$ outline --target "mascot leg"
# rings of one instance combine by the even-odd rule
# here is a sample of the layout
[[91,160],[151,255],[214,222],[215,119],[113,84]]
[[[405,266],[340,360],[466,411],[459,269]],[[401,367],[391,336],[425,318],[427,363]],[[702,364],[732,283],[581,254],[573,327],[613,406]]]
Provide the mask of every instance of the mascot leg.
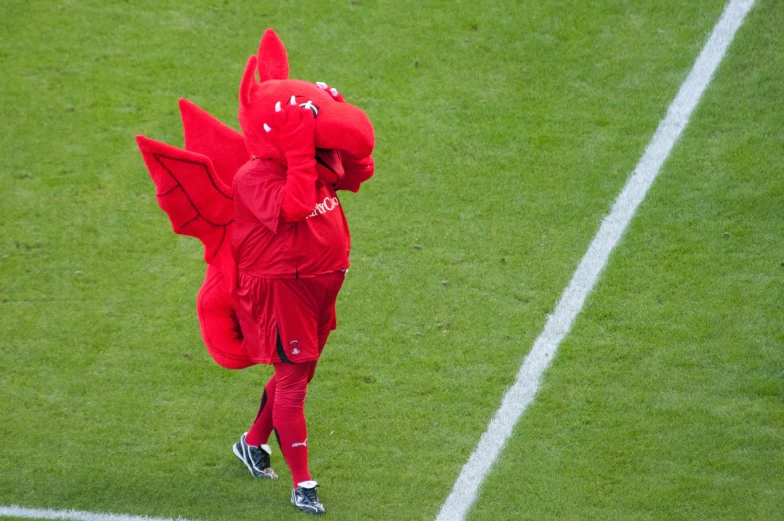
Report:
[[241,436],[240,440],[233,445],[233,453],[247,466],[253,477],[264,479],[277,479],[277,475],[271,467],[271,448],[267,445],[269,436],[273,429],[272,420],[272,411],[275,397],[277,382],[276,376],[273,375],[263,391],[260,406],[255,420],[249,431]]
[[261,398],[260,406],[256,418],[247,435],[246,442],[250,445],[258,446],[263,444],[267,444],[270,435],[273,429],[272,412],[274,406],[277,381],[276,377],[274,373],[266,385]]
[[315,372],[316,361],[294,364],[280,363],[274,364],[277,383],[275,402],[273,408],[273,423],[284,458],[291,471],[293,483],[291,502],[301,510],[313,514],[324,514],[325,510],[316,491],[317,482],[311,479],[308,466],[308,451],[307,432],[304,409],[307,387]]
[[314,374],[316,361],[295,364],[285,363],[274,363],[275,375],[277,382],[275,399],[272,411],[272,421],[279,440],[282,453],[291,471],[294,488],[298,487],[301,483],[311,481],[308,465],[307,431],[304,410],[304,406],[308,384]]

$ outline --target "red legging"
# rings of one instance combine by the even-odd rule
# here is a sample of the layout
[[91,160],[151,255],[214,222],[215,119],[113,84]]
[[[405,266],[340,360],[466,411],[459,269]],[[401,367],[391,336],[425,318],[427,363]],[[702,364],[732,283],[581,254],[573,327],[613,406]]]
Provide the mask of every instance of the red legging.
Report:
[[307,433],[304,409],[307,387],[314,374],[317,361],[296,364],[280,363],[273,364],[274,373],[266,385],[262,396],[260,409],[254,422],[246,437],[246,442],[250,445],[266,444],[274,427],[279,444],[285,460],[291,471],[294,487],[301,482],[311,480],[308,465]]

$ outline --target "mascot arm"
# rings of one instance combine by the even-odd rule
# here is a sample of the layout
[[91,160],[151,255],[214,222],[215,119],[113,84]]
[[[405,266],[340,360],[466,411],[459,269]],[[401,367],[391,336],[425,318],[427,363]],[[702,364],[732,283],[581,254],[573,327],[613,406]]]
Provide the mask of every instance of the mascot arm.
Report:
[[281,209],[281,214],[284,220],[290,222],[302,220],[312,213],[316,204],[316,184],[317,176],[315,170],[315,160],[311,160],[313,164],[310,168],[309,172],[307,168],[299,168],[293,171],[290,166],[287,172],[286,184]]
[[341,151],[341,160],[345,173],[343,179],[335,186],[336,190],[346,190],[355,192],[359,192],[360,184],[369,179],[374,173],[374,162],[371,156],[364,158],[355,158]]
[[290,222],[303,219],[314,210],[316,197],[315,177],[308,178],[307,174],[299,172],[293,174],[286,174],[285,178],[279,177],[280,174],[276,167],[272,167],[276,173],[272,175],[263,172],[240,176],[235,184],[234,196],[243,208],[252,214],[254,218],[276,234],[281,217],[285,221]]
[[315,151],[315,114],[308,105],[300,106],[293,95],[287,103],[278,102],[275,107],[275,126],[271,127],[265,124],[265,129],[284,154],[287,165],[287,175],[281,210],[282,219],[290,222],[302,220],[312,213],[316,204],[316,185],[317,177]]

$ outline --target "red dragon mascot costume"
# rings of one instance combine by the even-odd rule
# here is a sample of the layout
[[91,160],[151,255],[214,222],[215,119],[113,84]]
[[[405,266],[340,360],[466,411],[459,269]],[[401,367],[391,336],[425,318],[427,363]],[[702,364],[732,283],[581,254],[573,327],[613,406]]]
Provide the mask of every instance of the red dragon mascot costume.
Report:
[[262,395],[261,405],[252,426],[233,447],[233,451],[256,478],[277,478],[271,467],[268,439],[273,429],[293,478],[292,503],[303,511],[314,514],[325,513],[308,470],[307,435],[303,411],[306,388],[330,331],[336,327],[334,302],[348,267],[349,234],[336,190],[358,191],[361,183],[373,176],[374,131],[365,112],[345,101],[338,91],[322,83],[313,84],[288,78],[289,68],[285,46],[270,28],[263,35],[257,55],[248,58],[239,89],[239,122],[243,133],[235,131],[184,98],[179,101],[185,137],[185,150],[141,136],[136,138],[145,163],[156,186],[158,203],[170,218],[175,233],[196,237],[203,242],[207,267],[205,280],[197,297],[197,311],[203,340],[212,358],[224,368],[241,369],[259,363],[272,364],[275,370]]

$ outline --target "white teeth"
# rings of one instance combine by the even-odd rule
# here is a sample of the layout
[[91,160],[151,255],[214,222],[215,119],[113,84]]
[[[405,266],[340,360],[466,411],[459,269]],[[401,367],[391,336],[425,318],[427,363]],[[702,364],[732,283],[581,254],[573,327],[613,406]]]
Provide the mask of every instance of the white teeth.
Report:
[[280,101],[277,101],[275,107],[275,112],[279,112],[283,109],[281,109],[281,105]]
[[290,105],[297,105],[295,97],[296,98],[293,94],[290,99]]
[[333,88],[331,88],[330,91],[333,97],[337,97],[338,93],[337,89]]
[[271,131],[271,127],[265,123],[264,122],[263,127],[265,131],[265,132],[269,133]]

